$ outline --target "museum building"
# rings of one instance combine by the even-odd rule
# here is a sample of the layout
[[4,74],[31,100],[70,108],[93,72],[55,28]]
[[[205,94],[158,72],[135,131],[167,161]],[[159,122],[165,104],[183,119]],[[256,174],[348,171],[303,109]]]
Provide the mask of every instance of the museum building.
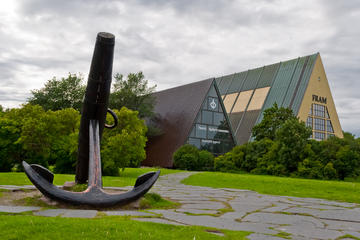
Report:
[[298,118],[313,129],[311,138],[318,140],[323,140],[333,135],[343,137],[342,131],[320,55],[317,53],[312,55],[302,57],[216,78],[212,78],[154,93],[156,104],[154,110],[157,116],[154,122],[161,131],[158,136],[150,138],[147,144],[146,151],[147,156],[141,165],[150,166],[173,167],[172,155],[179,147],[187,143],[191,144],[200,149],[205,149],[216,155],[226,153],[236,145],[241,145],[251,140],[251,133],[253,126],[260,122],[263,117],[264,110],[271,107],[276,103],[280,107],[290,108]]

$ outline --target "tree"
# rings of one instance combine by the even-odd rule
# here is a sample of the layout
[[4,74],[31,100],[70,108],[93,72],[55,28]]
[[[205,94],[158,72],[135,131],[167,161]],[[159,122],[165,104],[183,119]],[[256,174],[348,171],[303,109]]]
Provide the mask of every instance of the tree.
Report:
[[268,138],[272,140],[275,140],[276,131],[281,127],[281,125],[285,123],[285,121],[292,119],[297,120],[296,115],[295,117],[291,109],[282,107],[279,108],[277,104],[275,102],[274,105],[270,108],[265,110],[264,113],[262,121],[258,124],[253,127],[252,132],[253,136],[256,140],[260,140],[264,138]]
[[127,79],[124,79],[123,75],[118,73],[115,76],[115,80],[113,86],[113,90],[110,96],[109,103],[110,108],[117,109],[121,109],[123,106],[134,111],[138,111],[140,118],[149,117],[153,117],[153,110],[155,102],[155,98],[151,94],[155,91],[156,85],[148,88],[148,82],[142,72],[132,73],[128,74]]
[[69,73],[68,78],[62,78],[59,80],[54,77],[53,79],[47,81],[47,82],[43,88],[36,90],[32,90],[31,92],[33,96],[28,99],[28,102],[33,105],[38,105],[42,106],[46,110],[52,110],[54,111],[67,108],[73,108],[80,111],[83,97],[85,92],[85,87],[82,82],[83,78],[80,74],[78,75]]
[[122,107],[120,111],[114,110],[119,119],[119,125],[113,129],[105,129],[103,134],[101,150],[104,175],[119,175],[119,168],[132,167],[139,167],[141,161],[145,159],[146,155],[145,150],[146,140],[147,142],[146,133],[147,129],[144,121],[138,118],[138,112]]

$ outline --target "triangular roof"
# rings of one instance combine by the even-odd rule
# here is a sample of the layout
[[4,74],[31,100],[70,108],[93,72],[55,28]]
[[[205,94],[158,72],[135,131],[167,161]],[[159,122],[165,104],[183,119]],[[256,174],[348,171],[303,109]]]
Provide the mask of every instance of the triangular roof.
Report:
[[204,99],[215,78],[205,80],[181,86],[161,91],[154,93],[156,100],[154,111],[157,115],[156,123],[163,132],[160,136],[153,137],[149,140],[146,148],[147,152],[147,157],[142,163],[142,165],[169,167],[173,167],[172,157],[173,153],[181,146],[184,144],[191,130],[197,114],[201,107]]

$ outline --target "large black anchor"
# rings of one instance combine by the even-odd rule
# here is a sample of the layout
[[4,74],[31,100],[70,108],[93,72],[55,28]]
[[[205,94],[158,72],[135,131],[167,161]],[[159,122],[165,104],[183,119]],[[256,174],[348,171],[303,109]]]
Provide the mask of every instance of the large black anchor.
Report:
[[[88,186],[86,190],[82,192],[73,192],[62,190],[53,184],[53,174],[47,169],[39,165],[35,164],[30,165],[23,161],[23,166],[26,174],[31,181],[43,194],[51,199],[76,205],[87,205],[97,207],[108,207],[116,205],[124,205],[136,200],[143,196],[153,185],[160,175],[160,171],[147,173],[138,177],[133,189],[125,193],[119,194],[112,194],[104,192],[102,188],[101,160],[100,155],[100,141],[104,127],[111,128],[115,127],[118,121],[116,115],[108,108],[108,102],[109,98],[112,74],[112,67],[115,39],[114,35],[107,33],[98,33],[93,56],[85,95],[82,108],[82,112],[79,135],[78,156],[75,179],[77,183],[84,183],[88,182]],[[108,111],[114,119],[114,124],[110,126],[105,124],[106,116]]]

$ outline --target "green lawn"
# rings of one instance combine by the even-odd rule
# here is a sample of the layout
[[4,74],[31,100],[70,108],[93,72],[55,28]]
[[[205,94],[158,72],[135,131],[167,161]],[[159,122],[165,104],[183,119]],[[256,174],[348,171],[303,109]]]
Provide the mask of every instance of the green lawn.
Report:
[[[115,187],[130,186],[134,184],[138,176],[147,172],[159,170],[155,168],[126,168],[125,170],[120,172],[120,177],[103,176],[103,186],[109,186]],[[10,172],[5,173],[0,173],[0,185],[33,185],[27,177],[25,173],[21,172],[20,173]],[[63,185],[65,181],[74,181],[76,175],[68,174],[55,174],[54,179],[54,185]],[[162,175],[173,173],[180,172],[179,170],[163,169],[159,169]]]
[[244,239],[248,232],[238,232],[221,230],[225,235],[224,237],[215,235],[207,232],[205,227],[187,226],[177,226],[145,222],[140,222],[131,220],[125,217],[104,217],[92,219],[64,218],[40,217],[36,216],[16,215],[0,215],[0,225],[1,239],[34,239],[38,240],[47,239],[113,239],[130,239],[139,240],[144,239],[148,240],[155,239],[175,239],[179,240],[184,239],[188,240],[213,239],[234,239],[239,240]]
[[291,178],[271,176],[244,174],[237,174],[213,172],[205,172],[203,173],[195,174],[183,180],[182,183],[189,185],[204,186],[218,188],[225,188],[246,189],[265,194],[302,197],[321,198],[331,200],[343,201],[347,202],[360,203],[360,183],[353,182],[331,181]]

